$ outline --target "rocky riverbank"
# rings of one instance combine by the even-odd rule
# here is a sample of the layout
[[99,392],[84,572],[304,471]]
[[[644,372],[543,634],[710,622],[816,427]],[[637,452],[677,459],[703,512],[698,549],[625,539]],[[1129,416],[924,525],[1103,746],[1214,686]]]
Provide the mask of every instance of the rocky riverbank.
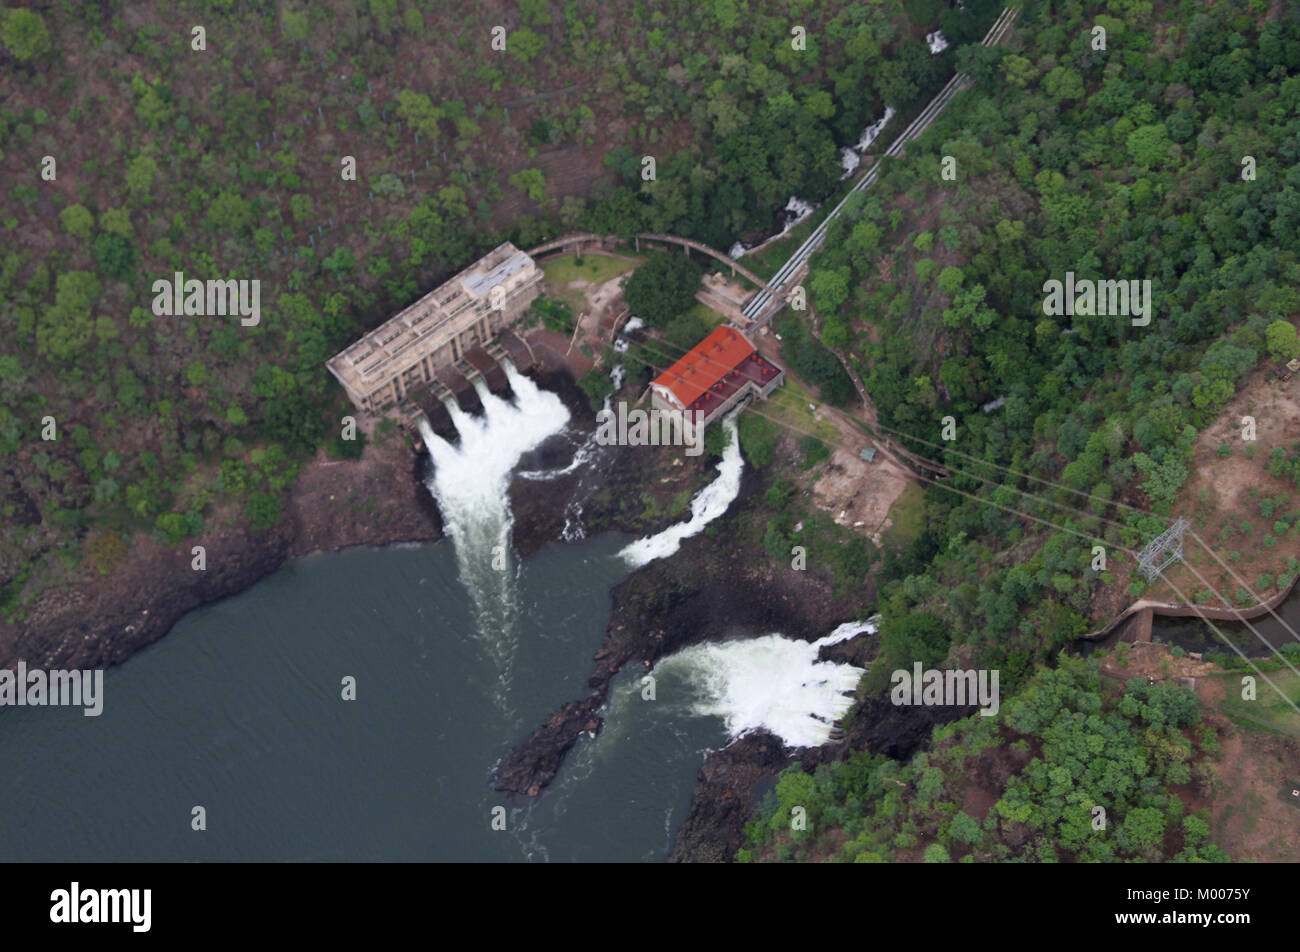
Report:
[[[303,466],[280,525],[261,533],[238,527],[233,513],[226,528],[173,548],[144,537],[135,540],[128,558],[113,574],[84,579],[36,603],[23,624],[0,628],[0,668],[22,659],[46,667],[96,667],[121,663],[168,632],[187,611],[244,591],[297,555],[349,546],[434,541],[443,535],[439,512],[424,484],[428,464],[421,448],[397,433],[370,443],[360,461],[339,461],[320,456]],[[615,675],[629,665],[645,667],[695,642],[779,633],[813,640],[855,614],[857,604],[834,598],[827,582],[812,574],[773,568],[753,527],[762,525],[764,478],[747,467],[737,501],[704,533],[686,541],[677,554],[634,571],[612,590],[613,609],[603,644],[593,657],[589,694],[561,706],[512,753],[495,778],[497,788],[536,797],[556,774],[577,738],[601,728],[600,711]],[[691,496],[716,476],[716,458],[625,448],[588,446],[592,462],[558,478],[516,479],[511,490],[515,547],[523,558],[568,533],[592,534],[612,529],[650,535],[686,517]],[[754,798],[792,758],[775,738],[759,732],[708,756],[673,859],[726,859],[733,855]],[[532,374],[539,385],[560,395],[572,413],[569,428],[520,462],[520,471],[563,470],[596,425],[587,396],[564,370],[538,367]],[[204,546],[205,568],[194,569],[191,545]],[[854,652],[861,648],[843,644],[827,651]]]
[[[133,539],[127,558],[110,574],[84,577],[49,590],[30,607],[22,623],[0,625],[0,667],[11,667],[20,659],[35,667],[90,668],[119,664],[166,634],[188,611],[244,591],[297,556],[350,547],[438,541],[442,536],[442,522],[437,506],[424,484],[428,465],[424,450],[397,431],[368,442],[360,460],[333,460],[322,452],[303,466],[287,502],[285,518],[269,531],[255,532],[243,527],[238,512],[219,513],[209,522],[226,525],[176,547],[162,545],[145,534]],[[553,516],[562,513],[574,485],[560,481],[529,484],[516,539],[521,554],[528,555],[559,534]],[[540,367],[532,374],[541,386],[559,393],[580,426],[592,415],[585,395],[564,370]],[[193,549],[197,545],[204,549],[204,569],[195,570]],[[556,444],[548,452],[571,455],[571,450]]]
[[[780,771],[796,761],[809,773],[821,764],[847,757],[860,749],[902,760],[909,759],[929,738],[934,726],[971,715],[977,708],[897,706],[883,693],[863,700],[856,709],[842,742],[792,751],[784,748],[777,739],[763,730],[741,738],[723,750],[710,754],[699,772],[690,811],[678,833],[668,860],[672,862],[730,862],[744,843],[744,824],[753,818],[754,809],[764,793],[772,787]],[[869,640],[860,638],[855,640],[865,648]]]
[[[442,520],[422,481],[424,461],[398,433],[368,444],[360,461],[338,461],[321,454],[304,465],[287,504],[285,518],[268,532],[253,532],[239,525],[235,515],[210,520],[226,526],[172,548],[143,535],[134,539],[126,559],[109,574],[84,577],[46,592],[29,609],[23,622],[0,626],[0,668],[22,659],[32,666],[85,668],[118,664],[165,635],[184,614],[200,606],[239,593],[282,566],[286,560],[315,551],[358,546],[439,540]],[[193,546],[203,547],[203,567],[196,570]]]
[[[564,706],[512,751],[494,779],[495,789],[523,796],[536,796],[554,777],[565,755],[582,733],[600,729],[599,708],[606,698],[613,678],[630,663],[647,670],[662,658],[698,642],[781,633],[792,638],[816,639],[856,613],[856,602],[834,598],[828,582],[812,573],[775,569],[751,526],[761,525],[763,479],[747,467],[737,501],[703,533],[685,541],[679,551],[670,558],[653,561],[627,577],[612,589],[613,609],[605,639],[593,658],[593,670],[588,682],[593,694]],[[598,520],[602,514],[597,508],[591,515]]]
[[[208,521],[222,527],[175,547],[163,545],[145,534],[133,539],[127,557],[110,574],[81,576],[68,584],[50,587],[28,610],[23,622],[0,625],[0,667],[10,667],[20,659],[33,666],[90,668],[118,664],[165,635],[186,612],[246,590],[294,557],[348,547],[436,541],[443,536],[439,509],[424,484],[428,465],[423,449],[397,431],[368,442],[360,460],[334,460],[321,453],[304,465],[286,504],[285,518],[269,531],[257,532],[245,528],[237,511],[219,513]],[[559,535],[566,503],[574,491],[575,479],[529,483],[515,492],[522,516],[517,520],[516,545],[525,557]],[[532,374],[541,386],[559,393],[573,415],[575,427],[595,428],[587,397],[563,369],[540,367]],[[558,440],[534,456],[532,466],[546,468],[548,453],[564,466],[573,450]],[[195,569],[193,546],[203,547],[203,569]]]

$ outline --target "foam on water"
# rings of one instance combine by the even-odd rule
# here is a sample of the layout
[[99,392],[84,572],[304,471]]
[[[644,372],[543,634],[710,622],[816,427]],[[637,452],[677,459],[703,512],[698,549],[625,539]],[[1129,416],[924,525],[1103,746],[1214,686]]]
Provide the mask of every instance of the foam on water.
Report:
[[846,178],[850,175],[859,167],[862,157],[895,114],[893,107],[886,107],[884,115],[878,120],[868,125],[864,130],[856,146],[841,148],[841,159],[843,171],[841,179]]
[[638,568],[656,559],[670,556],[677,552],[683,540],[699,533],[711,522],[723,514],[739,493],[743,466],[736,424],[737,411],[733,411],[724,420],[722,425],[729,441],[717,468],[719,476],[698,492],[691,502],[691,518],[685,522],[675,524],[655,535],[634,541],[620,551],[620,555],[632,569]]
[[502,364],[516,400],[510,403],[491,393],[481,380],[474,380],[484,408],[483,416],[470,416],[451,400],[447,406],[460,438],[456,446],[441,438],[421,419],[420,430],[434,467],[429,485],[442,513],[445,530],[455,546],[460,578],[472,599],[479,637],[497,664],[503,696],[512,675],[518,606],[510,536],[512,524],[508,495],[510,477],[521,456],[564,428],[570,415],[557,395],[540,389],[507,361]]
[[821,648],[863,634],[876,633],[878,617],[867,621],[842,624],[828,635],[811,643],[774,634],[729,642],[696,644],[664,659],[654,669],[658,677],[682,677],[695,691],[691,709],[697,715],[722,717],[727,732],[733,739],[760,727],[779,737],[787,747],[814,747],[828,742],[833,722],[844,715],[854,703],[852,695],[864,670],[847,664],[816,660]]

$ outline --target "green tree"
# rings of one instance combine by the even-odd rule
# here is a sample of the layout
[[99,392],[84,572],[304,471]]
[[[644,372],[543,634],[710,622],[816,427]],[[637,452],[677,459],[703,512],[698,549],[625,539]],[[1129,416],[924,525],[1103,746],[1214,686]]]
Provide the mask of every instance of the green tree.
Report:
[[347,248],[339,246],[322,262],[322,267],[333,275],[337,280],[343,280],[351,275],[355,269],[356,261],[354,256]]
[[413,130],[431,142],[436,141],[439,135],[439,122],[445,115],[444,110],[434,105],[428,94],[407,90],[397,92],[396,98],[397,106],[396,110],[397,116]]
[[283,505],[279,496],[273,493],[263,492],[254,492],[249,498],[246,509],[246,513],[249,519],[251,528],[258,531],[267,529],[279,523],[283,515]]
[[953,266],[949,266],[942,269],[937,280],[938,287],[945,294],[952,296],[960,289],[964,276],[962,269]]
[[949,835],[958,841],[968,845],[974,845],[982,838],[983,833],[978,822],[965,812],[960,811],[951,819],[949,827]]
[[173,112],[170,90],[165,84],[159,83],[151,84],[137,73],[132,80],[132,89],[137,98],[135,109],[138,116],[149,128],[157,130],[172,118]]
[[941,662],[947,654],[951,636],[943,620],[931,612],[910,612],[899,618],[887,617],[881,628],[881,654],[888,659],[888,664],[880,667],[886,669],[904,668],[910,671],[914,663],[919,662],[926,668]]
[[90,345],[94,325],[90,311],[100,292],[100,283],[93,273],[82,271],[72,271],[58,277],[55,305],[41,312],[37,322],[37,352],[60,360],[70,360]]
[[540,205],[548,205],[553,203],[546,187],[544,172],[539,168],[531,168],[522,170],[509,176],[509,183],[525,192],[531,200]]
[[0,40],[11,55],[20,63],[27,63],[48,53],[51,48],[50,36],[43,20],[36,12],[23,8],[16,8],[3,11],[3,20],[0,24]]
[[1128,135],[1126,142],[1127,151],[1136,163],[1148,169],[1159,167],[1169,160],[1172,146],[1163,123],[1140,126]]
[[1163,838],[1166,824],[1166,816],[1161,810],[1145,807],[1137,807],[1130,810],[1123,820],[1117,838],[1122,846],[1131,851],[1157,847]]
[[813,301],[818,310],[833,314],[847,299],[849,294],[848,281],[851,273],[848,267],[829,270],[814,270],[810,284]]
[[217,230],[236,234],[243,231],[252,220],[252,206],[236,192],[230,189],[223,189],[211,203],[207,216],[208,223]]
[[90,211],[80,204],[74,204],[66,207],[60,212],[60,221],[65,231],[74,237],[85,240],[90,238],[94,225],[94,219]]
[[156,520],[155,527],[168,544],[175,545],[183,541],[189,533],[188,526],[183,514],[174,512],[167,512],[159,515]]
[[507,49],[509,54],[525,65],[537,56],[545,45],[544,39],[527,27],[519,27],[509,34],[507,40]]
[[1054,100],[1076,100],[1084,96],[1084,87],[1082,79],[1076,71],[1068,67],[1058,66],[1050,71],[1044,79],[1043,88],[1047,95]]
[[134,230],[129,213],[125,208],[106,209],[99,217],[99,226],[101,230],[109,234],[128,239],[134,238]]
[[139,155],[128,163],[126,173],[127,190],[132,197],[138,200],[145,197],[149,194],[158,171],[159,167],[154,159],[147,155]]
[[133,242],[118,235],[104,233],[97,236],[93,244],[93,251],[101,270],[110,277],[126,278],[133,272],[136,256],[136,250]]
[[286,3],[281,6],[280,10],[281,22],[286,35],[295,42],[299,43],[304,42],[309,38],[311,30],[309,20],[306,12],[296,6],[291,6]]
[[656,252],[625,281],[624,298],[630,309],[650,326],[663,328],[674,318],[692,308],[700,280],[700,271],[687,255],[673,252]]
[[933,843],[924,850],[923,857],[923,862],[928,863],[950,863],[951,859],[947,849],[941,844],[937,843]]
[[774,457],[780,431],[776,424],[765,418],[752,413],[742,414],[738,427],[741,448],[745,455],[755,467],[761,469],[769,465]]
[[314,211],[313,201],[310,195],[303,193],[297,193],[289,197],[289,210],[295,222],[301,223],[310,219]]
[[1277,320],[1268,325],[1265,332],[1267,345],[1270,355],[1277,361],[1287,361],[1300,356],[1300,342],[1297,338],[1297,332],[1294,324],[1286,320]]

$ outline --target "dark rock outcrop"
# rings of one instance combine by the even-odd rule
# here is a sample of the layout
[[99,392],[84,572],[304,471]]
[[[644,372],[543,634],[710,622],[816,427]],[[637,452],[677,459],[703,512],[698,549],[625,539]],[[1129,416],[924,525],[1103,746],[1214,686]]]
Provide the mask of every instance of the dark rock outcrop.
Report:
[[583,732],[594,734],[599,731],[603,721],[594,713],[604,700],[604,694],[596,694],[586,699],[568,702],[548,717],[545,723],[522,744],[515,749],[500,770],[497,777],[496,788],[534,798],[556,775],[568,751]]
[[752,817],[753,807],[764,792],[771,787],[777,773],[791,762],[789,754],[777,738],[766,732],[760,731],[744,736],[723,750],[711,753],[700,770],[688,815],[678,833],[668,858],[669,862],[730,862],[743,843],[743,827]]
[[594,668],[587,684],[596,692],[591,698],[567,704],[549,717],[544,726],[517,745],[493,781],[496,790],[534,797],[556,773],[551,764],[557,750],[562,756],[588,727],[582,718],[567,715],[577,703],[594,713],[604,701],[612,680],[628,663],[649,669],[660,659],[695,643],[780,633],[794,638],[817,639],[854,613],[853,605],[833,597],[826,582],[807,572],[768,571],[769,560],[740,542],[736,514],[757,500],[760,479],[748,472],[738,502],[708,531],[685,541],[677,554],[639,568],[612,589],[613,610],[604,641],[593,657]]

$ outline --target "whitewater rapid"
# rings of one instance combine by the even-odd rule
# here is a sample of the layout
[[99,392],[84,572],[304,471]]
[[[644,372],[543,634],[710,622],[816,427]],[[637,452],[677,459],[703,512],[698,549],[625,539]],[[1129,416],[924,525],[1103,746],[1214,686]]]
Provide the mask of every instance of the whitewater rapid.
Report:
[[878,120],[869,124],[864,130],[856,146],[841,148],[841,155],[843,172],[841,180],[848,177],[859,167],[862,157],[867,151],[896,113],[895,108],[887,106],[884,115]]
[[738,495],[743,471],[736,420],[739,408],[724,418],[722,426],[728,437],[728,443],[717,466],[718,477],[698,492],[691,502],[691,518],[685,522],[674,524],[656,535],[635,540],[618,553],[632,569],[636,569],[656,559],[671,556],[677,552],[683,540],[698,534],[711,522],[723,514]]
[[[729,258],[739,259],[749,252],[782,238],[821,206],[809,202],[792,195],[784,208],[783,223],[780,231],[766,238],[757,245],[748,245],[741,241],[735,241],[728,251]],[[862,157],[896,113],[894,107],[886,107],[884,116],[865,127],[856,145],[843,147],[840,151],[842,172],[841,181],[848,178],[859,167]]]
[[470,595],[476,618],[477,635],[497,665],[503,698],[511,678],[517,637],[518,602],[511,539],[512,518],[508,494],[511,474],[521,457],[567,425],[570,414],[557,395],[541,389],[507,361],[502,364],[514,395],[513,403],[491,393],[480,378],[473,382],[483,404],[482,416],[467,415],[453,400],[446,404],[460,439],[454,445],[436,434],[422,417],[419,428],[434,467],[428,485],[440,508],[446,532],[455,548],[460,577]]
[[809,642],[772,634],[750,639],[693,645],[658,662],[652,673],[658,678],[680,678],[688,685],[693,696],[689,709],[696,715],[722,717],[728,735],[734,739],[760,727],[779,737],[786,747],[815,747],[828,742],[834,721],[846,714],[854,702],[853,693],[864,670],[847,664],[817,660],[820,649],[860,635],[878,632],[879,615],[866,620],[845,623],[821,639]]

